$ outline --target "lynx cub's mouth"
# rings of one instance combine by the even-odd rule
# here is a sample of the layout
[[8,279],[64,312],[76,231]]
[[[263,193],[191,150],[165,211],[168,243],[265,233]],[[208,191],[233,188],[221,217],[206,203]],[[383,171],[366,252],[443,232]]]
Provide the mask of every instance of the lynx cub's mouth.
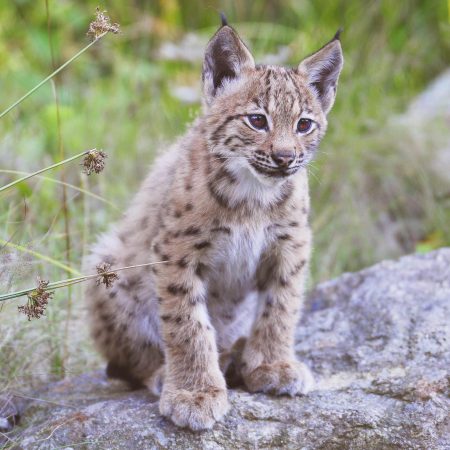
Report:
[[257,172],[265,176],[272,178],[286,178],[296,173],[302,166],[300,163],[294,166],[285,168],[277,168],[260,164],[256,162],[252,161],[250,164]]
[[[122,378],[135,386],[144,385],[160,397],[160,412],[179,426],[197,430],[210,428],[228,412],[226,377],[237,380],[250,391],[292,396],[306,394],[314,385],[310,370],[297,359],[294,346],[295,328],[299,318],[311,247],[311,232],[308,222],[309,207],[308,176],[305,166],[313,157],[326,130],[328,113],[333,104],[343,60],[338,34],[319,50],[292,68],[255,64],[252,54],[235,31],[223,20],[223,24],[207,45],[203,67],[203,113],[177,143],[159,158],[119,224],[104,235],[93,249],[85,270],[89,273],[108,258],[115,267],[136,265],[135,270],[121,274],[119,282],[108,291],[93,281],[86,290],[94,341],[109,363],[108,376]],[[152,269],[136,266],[147,261],[160,261]]]

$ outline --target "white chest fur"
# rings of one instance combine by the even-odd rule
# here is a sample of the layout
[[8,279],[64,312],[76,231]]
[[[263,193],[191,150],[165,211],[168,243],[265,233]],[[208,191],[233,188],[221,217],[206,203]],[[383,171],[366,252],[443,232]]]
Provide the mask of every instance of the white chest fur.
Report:
[[224,292],[239,290],[243,288],[249,287],[253,279],[262,255],[267,245],[267,237],[265,227],[260,226],[256,227],[241,225],[233,227],[230,234],[218,236],[213,246],[212,263],[211,284]]
[[219,348],[226,349],[230,348],[238,337],[248,335],[252,324],[257,305],[257,297],[255,289],[255,274],[257,270],[262,256],[268,244],[268,237],[264,226],[255,227],[242,225],[232,227],[232,233],[218,236],[214,243],[211,257],[212,270],[210,270],[208,308],[211,314],[211,319],[217,333],[217,341]]

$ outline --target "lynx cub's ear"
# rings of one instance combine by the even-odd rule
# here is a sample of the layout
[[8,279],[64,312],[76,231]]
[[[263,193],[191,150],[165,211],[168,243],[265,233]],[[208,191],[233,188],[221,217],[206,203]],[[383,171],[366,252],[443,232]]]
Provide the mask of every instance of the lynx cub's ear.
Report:
[[206,104],[210,104],[220,89],[228,81],[239,77],[243,70],[247,69],[251,69],[255,67],[254,60],[250,52],[234,30],[223,21],[223,25],[216,33],[210,41],[206,49],[202,74],[204,95]]
[[322,105],[323,111],[327,114],[333,105],[335,98],[338,80],[343,64],[343,55],[339,37],[341,30],[339,30],[331,41],[315,53],[303,60],[298,66],[298,70],[306,76],[310,85],[316,93]]

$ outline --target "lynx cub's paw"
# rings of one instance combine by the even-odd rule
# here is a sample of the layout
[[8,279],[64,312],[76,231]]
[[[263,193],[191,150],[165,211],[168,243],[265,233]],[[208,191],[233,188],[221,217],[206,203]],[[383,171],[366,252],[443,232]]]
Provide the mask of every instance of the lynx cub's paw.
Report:
[[226,390],[212,387],[201,391],[190,391],[183,389],[179,389],[168,387],[164,387],[159,404],[160,413],[165,416],[170,418],[175,424],[181,427],[187,427],[194,431],[212,428],[215,422],[219,420],[225,415],[229,408]]
[[257,392],[272,393],[278,395],[286,394],[293,396],[307,393],[314,387],[315,383],[312,374],[305,364],[295,361],[287,361],[285,362],[277,362],[270,364],[262,364],[248,374],[244,374],[244,380],[250,392]]

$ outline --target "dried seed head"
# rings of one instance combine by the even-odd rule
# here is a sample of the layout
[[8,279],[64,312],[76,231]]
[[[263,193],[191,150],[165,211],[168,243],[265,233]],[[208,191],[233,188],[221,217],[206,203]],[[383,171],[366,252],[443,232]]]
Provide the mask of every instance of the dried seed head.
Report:
[[113,284],[119,277],[115,271],[111,271],[111,264],[103,262],[96,266],[97,272],[99,276],[96,278],[96,282],[97,286],[104,284],[108,288],[112,286]]
[[115,23],[111,23],[110,18],[106,15],[106,11],[101,11],[98,6],[96,9],[96,16],[95,20],[90,23],[87,35],[95,40],[99,38],[103,34],[107,32],[111,32],[115,34],[120,33],[120,28],[119,24]]
[[101,150],[98,150],[94,148],[94,149],[88,151],[85,156],[81,165],[83,166],[83,172],[89,176],[92,172],[99,173],[104,169],[105,165],[105,159],[107,156],[107,154]]
[[48,301],[54,295],[54,291],[47,291],[47,287],[50,281],[45,281],[37,277],[38,286],[33,291],[27,294],[28,299],[27,304],[18,307],[18,311],[28,316],[29,321],[33,318],[39,319],[45,312]]

